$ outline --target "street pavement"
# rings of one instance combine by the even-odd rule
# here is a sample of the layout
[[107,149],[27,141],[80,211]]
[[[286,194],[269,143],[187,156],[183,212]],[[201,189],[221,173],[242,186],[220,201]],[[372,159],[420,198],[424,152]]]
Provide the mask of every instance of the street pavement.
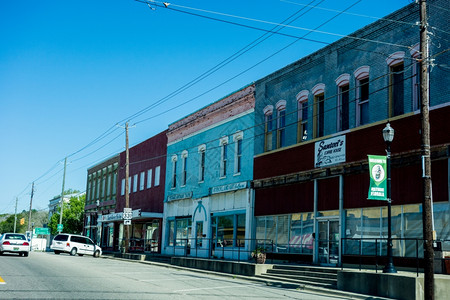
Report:
[[63,254],[58,255],[48,252],[32,252],[29,257],[21,257],[14,255],[6,255],[0,256],[0,299],[173,299],[303,299],[348,299],[348,297],[335,295],[332,297],[312,291],[306,291],[269,286],[265,283],[248,281],[238,278],[218,276],[208,273],[202,273],[165,267],[161,265],[136,263],[132,261],[74,256]]

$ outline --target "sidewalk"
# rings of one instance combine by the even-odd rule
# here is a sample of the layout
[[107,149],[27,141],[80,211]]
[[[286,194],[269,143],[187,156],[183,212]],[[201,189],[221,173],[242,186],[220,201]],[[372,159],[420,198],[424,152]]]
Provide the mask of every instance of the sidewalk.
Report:
[[126,254],[114,253],[107,253],[102,256],[102,258],[136,262],[151,265],[187,271],[205,274],[207,275],[220,276],[234,279],[238,279],[261,283],[272,287],[291,289],[295,289],[312,292],[323,295],[330,296],[340,297],[348,299],[357,299],[374,300],[391,299],[389,298],[377,297],[373,296],[349,292],[333,289],[328,289],[305,284],[299,284],[281,280],[275,280],[263,278],[259,278],[255,276],[249,276],[232,274],[220,272],[185,267],[174,265],[168,262],[154,261],[151,259],[159,256],[154,255],[136,254],[130,253]]

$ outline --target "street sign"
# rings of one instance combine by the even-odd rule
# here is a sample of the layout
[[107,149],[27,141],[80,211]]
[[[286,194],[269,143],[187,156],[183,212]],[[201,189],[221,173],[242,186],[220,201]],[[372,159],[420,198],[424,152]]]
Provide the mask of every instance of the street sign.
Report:
[[131,220],[124,220],[124,225],[131,225]]
[[62,232],[63,228],[63,224],[58,224],[57,227],[57,231]]
[[131,220],[132,218],[132,208],[124,208],[123,217],[124,220]]
[[49,228],[34,228],[34,234],[37,235],[49,235],[50,233]]

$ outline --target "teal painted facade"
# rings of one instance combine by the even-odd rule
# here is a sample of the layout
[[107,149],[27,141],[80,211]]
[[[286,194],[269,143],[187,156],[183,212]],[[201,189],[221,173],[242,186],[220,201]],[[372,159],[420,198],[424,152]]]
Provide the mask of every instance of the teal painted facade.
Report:
[[165,253],[172,255],[188,255],[198,257],[221,257],[229,259],[249,259],[253,224],[253,192],[250,187],[253,176],[254,134],[254,85],[250,85],[174,123],[169,126],[166,165],[166,177],[163,240]]

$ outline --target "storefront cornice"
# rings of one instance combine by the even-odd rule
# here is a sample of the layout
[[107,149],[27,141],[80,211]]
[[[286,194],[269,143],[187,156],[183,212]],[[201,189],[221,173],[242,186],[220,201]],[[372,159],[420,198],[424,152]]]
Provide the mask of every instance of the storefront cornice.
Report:
[[[252,181],[252,187],[255,189],[265,188],[275,186],[285,185],[310,181],[316,179],[322,179],[342,175],[355,174],[359,174],[364,172],[368,172],[368,160],[361,160],[348,163],[342,164],[325,168],[310,170],[268,178],[258,179]],[[391,165],[393,168],[401,166],[405,166],[417,164],[421,162],[421,153],[419,149],[395,154],[392,155]],[[431,156],[432,160],[436,160],[448,158],[450,157],[450,144],[444,144],[431,147]]]

